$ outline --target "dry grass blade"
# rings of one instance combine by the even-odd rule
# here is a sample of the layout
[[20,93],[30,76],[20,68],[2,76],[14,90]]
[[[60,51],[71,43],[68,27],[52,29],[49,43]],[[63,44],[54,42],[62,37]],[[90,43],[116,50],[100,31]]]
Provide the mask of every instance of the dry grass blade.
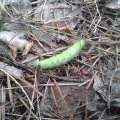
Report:
[[91,79],[88,84],[86,88],[87,89],[89,89],[93,82],[95,77],[96,77],[96,76],[98,72],[96,71]]
[[110,109],[110,105],[111,106],[110,104],[111,102],[111,98],[112,90],[111,92],[112,87],[112,83],[115,76],[115,75],[117,68],[117,66],[112,74],[111,78],[109,82],[108,92],[107,99],[107,108]]
[[54,83],[55,84],[58,91],[61,97],[61,98],[63,101],[66,107],[69,112],[69,113],[72,118],[72,114],[64,98],[64,96],[63,96],[61,91],[55,79],[53,79]]
[[[36,113],[38,117],[39,115],[39,120],[42,120],[41,115],[40,106],[40,102],[39,97],[40,97],[37,93],[37,100],[36,98],[37,102],[37,112]],[[37,77],[36,73],[37,73],[35,70],[35,77],[34,88],[35,86],[37,90],[38,88]],[[35,91],[33,90],[34,95],[33,93],[34,96],[35,92],[34,94]]]
[[[3,90],[1,91],[0,92],[0,97],[1,95],[0,100],[1,103],[5,103],[6,101],[6,90],[5,92],[4,87],[0,88]],[[5,105],[4,105],[0,107],[0,120],[5,120]]]
[[43,50],[46,51],[43,45],[40,43],[38,38],[33,34],[32,35],[32,36],[37,42],[40,47],[42,47]]
[[98,120],[101,120],[106,110],[106,108],[105,108],[100,116]]
[[6,14],[10,16],[11,18],[12,16],[1,2],[0,4],[0,10],[2,14]]
[[[88,103],[86,105],[86,103],[76,107],[72,109],[69,110],[72,112],[77,109],[84,107],[90,103],[90,102]],[[68,110],[64,111],[63,111],[60,113],[68,112]],[[91,102],[91,103],[92,103],[93,102]]]
[[[85,111],[85,120],[87,120],[88,113],[87,106],[86,104]],[[88,97],[86,95],[86,98],[85,103],[88,104],[89,104],[88,101]]]
[[90,82],[92,80],[90,79],[78,85],[80,87]]
[[9,96],[12,107],[14,105],[13,100],[12,88],[10,80],[10,78],[7,74],[7,86],[10,88],[8,92],[9,92]]
[[[32,114],[36,120],[40,120],[39,119],[32,111],[22,98],[21,98],[18,96],[20,100],[26,108],[27,108],[28,112]],[[28,119],[29,117],[29,113],[28,116],[26,120],[30,120]]]
[[[29,120],[31,117],[32,108],[30,106],[29,111],[29,112],[26,120]],[[32,103],[33,105],[33,101],[35,96],[35,91],[33,89],[32,94],[32,101],[31,99]],[[35,78],[34,87],[37,86],[36,83],[37,85],[36,80],[36,76]]]
[[25,80],[21,78],[18,78],[18,77],[14,75],[15,78],[20,80],[20,81],[24,83],[28,86],[31,87],[35,92],[36,90],[36,94],[37,92],[40,96],[44,97],[44,95],[39,91],[31,84]]
[[28,100],[30,105],[31,105],[32,108],[34,108],[32,103],[24,89],[17,81],[18,80],[16,80],[9,74],[5,71],[1,69],[0,70],[1,71],[3,72],[10,77],[12,81],[13,80],[17,85],[19,85],[21,89],[26,96]]
[[25,116],[26,118],[27,112],[27,111],[18,119],[19,120],[23,120],[24,118]]
[[50,87],[52,95],[54,101],[58,111],[59,111],[59,106],[58,106],[57,102],[54,91],[53,87]]
[[[98,111],[94,113],[87,118],[87,120],[90,120],[95,116],[101,112],[99,111]],[[100,120],[101,120],[101,119],[100,118]]]
[[[1,71],[10,76],[14,79],[15,78],[26,84],[27,86],[31,88],[37,93],[41,96],[44,97],[44,95],[39,91],[31,84],[24,79],[21,79],[23,78],[16,76],[18,75],[15,75],[11,74],[13,73],[9,74],[5,71],[1,69],[0,70]],[[21,89],[21,86],[20,87]],[[23,89],[23,86],[22,87]]]
[[87,42],[91,45],[95,47],[93,48],[95,48],[99,51],[107,53],[115,56],[120,58],[120,54],[118,54],[114,52],[112,52],[108,50],[106,50],[100,47],[95,46],[95,45],[91,40],[87,40]]
[[80,107],[80,103],[82,102],[78,101],[76,108],[73,113],[73,114],[70,118],[69,120],[73,120],[75,114],[77,111],[79,105]]
[[[79,87],[84,85],[88,83],[89,83],[89,82],[91,79],[88,80],[82,83],[75,83],[69,82],[71,83],[67,82],[69,83],[58,83],[58,86],[79,86]],[[46,86],[51,87],[55,86],[55,84],[53,83],[49,84],[39,84],[38,87],[48,87]],[[6,90],[12,89],[12,90],[21,88],[19,87],[13,87],[9,88],[3,88]],[[21,86],[24,88],[30,88],[30,86]],[[0,90],[1,92],[1,88]]]

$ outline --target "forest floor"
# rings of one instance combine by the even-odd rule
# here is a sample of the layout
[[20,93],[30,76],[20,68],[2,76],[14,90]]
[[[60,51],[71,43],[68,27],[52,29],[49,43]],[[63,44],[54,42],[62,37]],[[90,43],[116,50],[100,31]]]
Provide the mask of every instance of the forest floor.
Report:
[[[105,0],[33,0],[21,0],[13,1],[15,0],[7,1],[3,0],[0,4],[0,81],[0,119],[3,120],[120,120],[120,53],[120,0],[115,0],[111,1]],[[86,44],[82,46],[81,50],[78,48],[70,49],[68,54],[59,54],[75,44],[76,40],[83,39]],[[44,63],[42,68],[38,65],[33,65],[36,59],[42,60],[48,59],[45,64]],[[80,51],[76,56],[75,51]],[[53,60],[48,58],[53,56]],[[67,58],[69,62],[64,62]],[[70,58],[73,54],[74,58]],[[56,57],[57,53],[60,56]],[[47,67],[47,69],[42,69]]]

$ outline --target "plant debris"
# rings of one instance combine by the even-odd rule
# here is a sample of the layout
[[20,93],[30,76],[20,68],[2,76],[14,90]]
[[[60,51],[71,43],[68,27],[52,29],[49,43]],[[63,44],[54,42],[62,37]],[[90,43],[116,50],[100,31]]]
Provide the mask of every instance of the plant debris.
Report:
[[[110,1],[106,0],[41,0],[2,0],[0,3],[0,72],[0,100],[1,104],[0,111],[0,119],[5,120],[39,120],[39,119],[43,120],[47,119],[52,120],[105,120],[109,119],[116,120],[120,120],[120,89],[119,84],[120,74],[120,27],[119,0],[114,0]],[[86,44],[81,51],[76,57],[63,65],[55,68],[47,69],[38,69],[33,66],[33,61],[37,59],[43,60],[58,54],[67,49],[69,45],[74,44],[76,40],[81,38],[85,40]]]

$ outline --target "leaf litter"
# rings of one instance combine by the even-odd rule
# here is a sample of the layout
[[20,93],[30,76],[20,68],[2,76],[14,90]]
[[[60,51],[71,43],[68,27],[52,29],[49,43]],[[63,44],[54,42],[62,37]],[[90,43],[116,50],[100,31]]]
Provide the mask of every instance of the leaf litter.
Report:
[[[119,30],[119,0],[109,2],[106,0],[85,0],[81,1],[77,0],[47,0],[39,0],[15,1],[7,1],[3,0],[0,4],[1,11],[0,15],[4,18],[2,31],[0,31],[0,71],[1,87],[0,92],[1,96],[0,100],[1,104],[0,111],[0,118],[8,120],[15,119],[30,119],[28,120],[37,119],[74,120],[107,120],[105,119],[119,120],[120,98],[120,90],[119,83],[120,73],[119,56],[120,50],[119,41],[120,37]],[[33,61],[38,58],[42,60],[49,57],[57,54],[66,49],[70,45],[74,43],[80,37],[84,38],[87,43],[80,53],[71,61],[64,65],[56,68],[44,70],[34,68]],[[117,5],[118,8],[114,9]]]

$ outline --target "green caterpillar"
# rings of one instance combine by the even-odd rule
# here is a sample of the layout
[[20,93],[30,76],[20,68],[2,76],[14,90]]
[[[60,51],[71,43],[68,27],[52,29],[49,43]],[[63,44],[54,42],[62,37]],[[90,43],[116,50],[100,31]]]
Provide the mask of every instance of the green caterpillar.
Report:
[[81,39],[79,40],[78,40],[72,45],[66,49],[66,50],[59,54],[51,57],[44,60],[39,61],[38,59],[34,61],[34,66],[42,69],[46,69],[50,68],[59,67],[60,65],[64,65],[65,64],[74,58],[80,51],[85,44],[85,40]]

